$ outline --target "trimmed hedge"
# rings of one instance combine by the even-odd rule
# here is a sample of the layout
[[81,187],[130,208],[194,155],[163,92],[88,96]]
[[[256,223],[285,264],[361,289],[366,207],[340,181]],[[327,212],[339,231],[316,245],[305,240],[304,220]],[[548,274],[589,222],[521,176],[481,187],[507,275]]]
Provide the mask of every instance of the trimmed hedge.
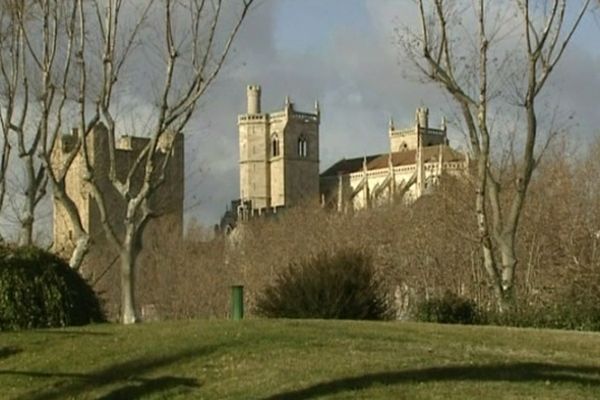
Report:
[[63,260],[50,253],[35,247],[26,247],[16,248],[0,247],[0,330],[11,330],[79,325],[105,321],[100,303],[93,290],[79,274],[71,269]]
[[314,257],[298,263],[292,263],[278,276],[273,284],[267,287],[257,301],[257,310],[259,315],[274,318],[354,319],[375,320],[386,319],[391,315],[382,282],[377,278],[371,257],[362,252],[351,250],[343,250],[331,255],[327,253],[321,253]]

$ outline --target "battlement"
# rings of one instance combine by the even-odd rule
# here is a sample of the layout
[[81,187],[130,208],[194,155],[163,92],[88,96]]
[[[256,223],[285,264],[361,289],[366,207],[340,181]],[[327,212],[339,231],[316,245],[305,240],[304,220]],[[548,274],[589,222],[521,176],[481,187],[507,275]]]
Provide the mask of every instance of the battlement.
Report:
[[292,113],[287,116],[291,119],[296,120],[300,120],[304,122],[311,122],[318,123],[319,121],[319,114],[308,113],[302,112],[294,112]]
[[131,151],[136,150],[146,146],[150,139],[148,138],[125,135],[117,139],[115,146],[116,150]]
[[429,110],[426,108],[417,108],[415,115],[415,123],[412,127],[399,129],[395,127],[393,119],[390,119],[388,131],[390,142],[390,152],[396,152],[417,149],[420,145],[425,147],[434,145],[447,144],[447,129],[445,117],[442,119],[440,128],[433,128],[429,127]]
[[248,122],[266,122],[268,115],[264,114],[244,114],[238,116],[238,125],[239,123]]
[[[415,128],[411,127],[412,128],[397,129],[391,130],[389,133],[390,136],[398,136],[415,135]],[[420,127],[420,131],[424,134],[435,135],[446,136],[446,131],[442,129],[430,128],[426,128]]]
[[250,113],[238,115],[238,124],[252,122],[267,122],[279,118],[284,118],[288,120],[293,120],[297,121],[318,123],[320,118],[319,112],[315,113],[306,112],[302,112],[294,110],[293,105],[289,102],[287,109],[263,114],[250,114]]
[[60,137],[60,146],[61,144],[60,150],[64,153],[68,153],[72,151],[76,145],[78,141],[78,138],[76,134],[65,134]]

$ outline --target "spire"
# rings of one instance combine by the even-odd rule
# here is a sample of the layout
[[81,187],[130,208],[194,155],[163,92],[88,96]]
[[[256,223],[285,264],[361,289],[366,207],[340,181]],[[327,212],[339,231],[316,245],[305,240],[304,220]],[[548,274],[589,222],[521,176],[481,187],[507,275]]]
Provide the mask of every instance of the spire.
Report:
[[443,145],[439,145],[438,162],[438,176],[440,176],[441,178],[443,166]]
[[369,193],[368,174],[367,176],[368,168],[366,155],[363,159],[363,184],[364,182],[363,191],[363,202],[364,208],[369,208]]
[[418,107],[416,111],[416,123],[417,127],[422,128],[426,130],[428,129],[428,118],[429,112],[428,108],[424,107]]
[[441,126],[441,130],[444,131],[445,134],[447,130],[447,121],[445,116],[442,117]]
[[315,105],[314,105],[316,113],[319,114],[320,114],[320,105],[318,100],[315,100]]
[[424,188],[424,172],[423,165],[422,148],[421,137],[419,134],[417,137],[416,164],[416,172],[417,176],[416,183],[416,188],[415,199],[419,198],[423,194]]
[[395,129],[394,124],[393,118],[394,117],[390,116],[389,121],[389,129],[390,133]]
[[390,197],[389,199],[390,203],[393,202],[395,195],[396,184],[395,179],[395,172],[393,166],[393,162],[391,150],[388,155],[388,165],[390,177]]
[[288,95],[286,95],[285,98],[285,105],[286,107],[290,105],[290,99]]
[[337,206],[338,212],[342,212],[343,206],[343,178],[341,173],[339,174],[338,175],[338,191]]

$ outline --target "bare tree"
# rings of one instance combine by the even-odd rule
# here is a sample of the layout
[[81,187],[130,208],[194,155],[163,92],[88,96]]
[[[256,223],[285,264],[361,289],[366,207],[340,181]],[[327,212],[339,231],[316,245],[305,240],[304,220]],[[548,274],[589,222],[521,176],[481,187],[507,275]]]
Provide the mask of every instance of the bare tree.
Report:
[[[37,23],[34,2],[4,1],[0,10],[0,27],[2,34],[0,41],[1,50],[0,59],[0,83],[4,102],[0,118],[3,134],[3,157],[1,163],[1,177],[0,203],[4,198],[6,191],[6,175],[9,165],[9,157],[12,146],[16,147],[19,163],[23,172],[22,186],[16,190],[22,190],[23,199],[17,216],[20,223],[19,245],[32,245],[36,207],[45,195],[46,177],[42,163],[37,159],[36,154],[40,139],[40,130],[28,124],[30,122],[35,125],[30,116],[35,113],[39,103],[48,102],[48,97],[37,91],[36,84],[32,84],[28,66],[30,60],[25,33],[25,25]],[[47,56],[54,43],[46,29],[47,46],[42,51]],[[31,50],[35,47],[34,43],[29,43]],[[37,70],[32,74],[37,78]]]
[[78,268],[89,247],[89,236],[83,227],[79,213],[73,201],[67,196],[65,185],[66,175],[80,147],[76,145],[69,154],[58,163],[51,158],[65,125],[73,122],[70,116],[82,105],[73,82],[76,71],[74,67],[78,34],[76,30],[78,3],[74,1],[34,0],[7,0],[0,3],[2,35],[0,39],[0,84],[3,104],[0,121],[4,138],[4,150],[2,162],[2,196],[5,191],[5,176],[11,147],[16,147],[20,162],[15,167],[21,166],[18,189],[23,191],[17,218],[21,225],[19,240],[21,245],[32,244],[36,209],[46,192],[46,186],[50,180],[54,197],[59,200],[69,214],[78,244],[71,260],[71,266]]
[[[9,139],[10,123],[14,109],[14,105],[13,101],[15,90],[15,84],[11,85],[2,85],[1,95],[3,99],[7,99],[0,110],[0,123],[2,131],[2,157],[0,161],[0,213],[3,209],[6,192],[6,178],[12,147]],[[6,64],[4,55],[6,49],[14,49],[14,39],[13,34],[15,26],[12,23],[12,16],[11,9],[3,5],[0,9],[0,47],[2,50],[0,53],[0,69],[3,81],[12,83],[16,81],[18,66],[14,62],[10,65],[10,69]]]
[[[183,131],[195,112],[197,103],[220,72],[236,36],[254,1],[154,0],[127,2],[120,0],[33,0],[25,2],[13,0],[2,3],[7,18],[1,29],[10,29],[10,35],[2,35],[1,77],[6,100],[1,121],[4,135],[13,134],[27,171],[27,203],[24,215],[33,217],[32,209],[42,196],[46,181],[50,184],[55,201],[70,219],[75,246],[69,264],[78,269],[90,248],[91,240],[75,201],[67,189],[67,173],[81,173],[86,187],[82,188],[96,203],[108,241],[118,252],[121,263],[121,316],[124,324],[137,321],[133,290],[136,259],[141,249],[141,238],[148,221],[157,214],[152,198],[167,178],[166,172],[173,150],[174,138]],[[124,104],[132,101],[122,94],[138,91],[142,99],[154,95],[153,101],[139,101],[153,110],[147,114],[146,128],[140,133],[149,139],[126,172],[117,169],[117,129]],[[89,142],[90,134],[101,125],[107,128],[108,177],[101,177],[93,164]],[[110,217],[113,205],[103,191],[102,181],[108,181],[124,205],[125,215],[119,222]],[[61,138],[66,126],[77,127],[68,147]],[[10,141],[5,140],[5,156],[1,161],[8,160]],[[61,157],[55,157],[60,147]],[[75,162],[78,168],[73,172]]]
[[[84,35],[95,24],[88,20],[86,3],[78,0],[78,25],[81,32],[78,53],[80,92],[84,103],[89,92],[88,73],[93,66],[102,65],[99,89],[89,108],[84,104],[79,108],[79,133],[83,136],[100,121],[106,124],[109,156],[109,182],[127,206],[121,230],[111,221],[106,197],[99,185],[99,178],[94,175],[85,138],[80,139],[85,168],[85,179],[89,184],[90,193],[98,205],[104,230],[109,241],[119,253],[121,284],[121,318],[123,323],[134,323],[137,319],[133,292],[136,260],[141,250],[141,238],[147,223],[156,213],[151,204],[151,197],[165,181],[165,172],[171,157],[175,134],[183,131],[196,109],[197,103],[217,76],[222,67],[236,35],[254,0],[237,1],[237,15],[231,23],[224,11],[227,1],[184,0],[147,1],[133,24],[126,20],[124,3],[119,0],[93,1],[93,15],[98,22],[93,31],[98,33],[101,65],[85,48],[88,39]],[[149,140],[125,174],[118,173],[116,162],[116,134],[117,90],[124,67],[143,68],[140,64],[133,66],[127,64],[135,62],[134,51],[139,55],[144,49],[159,55],[154,61],[159,65],[158,72],[150,77],[151,82],[162,82],[155,104],[156,113],[149,130]],[[154,42],[143,36],[146,32],[160,33]],[[123,38],[125,26],[133,26],[127,37]],[[150,21],[156,29],[142,32]],[[137,62],[146,62],[142,56]],[[88,109],[94,110],[88,115]]]
[[[500,311],[510,308],[515,301],[516,239],[523,206],[533,172],[546,145],[538,143],[541,132],[537,102],[553,71],[563,55],[582,19],[590,8],[590,0],[576,2],[561,0],[547,2],[516,0],[496,6],[506,10],[509,16],[518,15],[518,35],[514,36],[508,18],[500,21],[491,1],[459,2],[447,0],[417,0],[421,29],[415,32],[406,29],[401,39],[404,50],[425,78],[440,85],[456,103],[468,132],[471,150],[475,161],[474,179],[476,184],[475,214],[484,267],[497,299]],[[523,114],[524,123],[516,135],[520,145],[516,157],[514,181],[508,182],[501,180],[495,170],[492,158],[494,151],[491,115],[499,100],[515,106],[514,119]],[[511,41],[507,50],[513,54],[496,61],[507,36]],[[466,28],[471,22],[475,27],[474,38],[469,36]],[[510,96],[503,96],[500,88],[512,92]]]

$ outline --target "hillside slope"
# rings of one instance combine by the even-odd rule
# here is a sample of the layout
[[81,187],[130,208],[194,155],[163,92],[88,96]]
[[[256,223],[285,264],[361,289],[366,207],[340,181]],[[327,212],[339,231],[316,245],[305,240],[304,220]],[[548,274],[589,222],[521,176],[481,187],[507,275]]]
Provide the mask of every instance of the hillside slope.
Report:
[[14,333],[0,333],[0,399],[160,399],[165,398],[196,399],[335,399],[350,398],[497,399],[600,399],[600,334],[488,327],[448,326],[431,324],[285,320],[211,321],[195,321],[152,323],[134,326],[100,325],[74,329],[48,330]]

